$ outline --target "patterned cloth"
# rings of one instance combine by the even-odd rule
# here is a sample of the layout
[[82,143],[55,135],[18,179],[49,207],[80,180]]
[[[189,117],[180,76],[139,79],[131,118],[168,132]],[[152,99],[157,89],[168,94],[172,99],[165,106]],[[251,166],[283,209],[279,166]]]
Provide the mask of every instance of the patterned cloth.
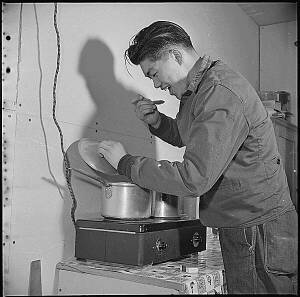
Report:
[[[84,273],[103,275],[103,272],[115,273],[113,278],[117,278],[131,280],[138,282],[146,283],[173,289],[177,290],[182,294],[226,294],[226,289],[224,273],[224,269],[218,236],[212,233],[210,228],[207,229],[207,250],[189,256],[179,260],[170,261],[154,265],[138,266],[131,266],[113,263],[108,263],[89,260],[84,262],[72,259],[60,262],[57,265],[56,269],[69,270]],[[196,273],[182,272],[182,265],[189,267],[198,268]]]

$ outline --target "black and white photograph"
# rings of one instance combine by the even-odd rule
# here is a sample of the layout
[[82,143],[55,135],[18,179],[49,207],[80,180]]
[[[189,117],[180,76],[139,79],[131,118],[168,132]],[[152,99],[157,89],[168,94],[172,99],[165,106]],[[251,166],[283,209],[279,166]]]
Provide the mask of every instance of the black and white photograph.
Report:
[[298,62],[297,1],[266,2],[49,2],[2,2],[2,291],[4,296],[168,295],[255,294],[298,295]]

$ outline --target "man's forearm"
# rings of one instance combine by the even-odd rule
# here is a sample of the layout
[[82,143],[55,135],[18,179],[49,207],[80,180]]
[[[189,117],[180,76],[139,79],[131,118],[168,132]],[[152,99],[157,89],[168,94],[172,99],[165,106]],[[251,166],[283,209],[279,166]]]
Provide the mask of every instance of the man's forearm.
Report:
[[154,129],[158,129],[161,123],[161,117],[159,116],[158,120],[155,124],[151,125]]
[[160,122],[157,128],[153,127],[154,126],[149,125],[149,129],[152,134],[158,137],[168,143],[174,146],[180,147],[184,146],[184,145],[181,139],[179,131],[175,120],[161,113],[160,114]]

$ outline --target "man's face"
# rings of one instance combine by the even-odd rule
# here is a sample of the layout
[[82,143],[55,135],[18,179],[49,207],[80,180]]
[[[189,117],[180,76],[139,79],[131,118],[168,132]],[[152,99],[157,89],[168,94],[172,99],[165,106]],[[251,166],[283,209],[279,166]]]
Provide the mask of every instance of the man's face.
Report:
[[163,90],[169,90],[170,95],[174,95],[180,100],[182,95],[186,90],[186,81],[187,73],[182,66],[176,59],[172,53],[166,53],[158,60],[154,61],[147,58],[143,60],[140,64],[142,70],[145,76],[152,79],[155,88],[159,88]]

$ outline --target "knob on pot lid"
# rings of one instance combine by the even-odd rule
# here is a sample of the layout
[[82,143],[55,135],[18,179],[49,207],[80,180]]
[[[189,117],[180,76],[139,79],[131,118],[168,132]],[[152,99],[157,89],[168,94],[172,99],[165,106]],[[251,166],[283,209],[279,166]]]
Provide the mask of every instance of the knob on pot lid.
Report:
[[101,173],[102,178],[109,182],[127,182],[131,180],[128,177],[118,174],[117,170],[102,156],[98,151],[99,140],[88,138],[83,138],[78,141],[78,150],[81,157],[89,166],[99,173]]

